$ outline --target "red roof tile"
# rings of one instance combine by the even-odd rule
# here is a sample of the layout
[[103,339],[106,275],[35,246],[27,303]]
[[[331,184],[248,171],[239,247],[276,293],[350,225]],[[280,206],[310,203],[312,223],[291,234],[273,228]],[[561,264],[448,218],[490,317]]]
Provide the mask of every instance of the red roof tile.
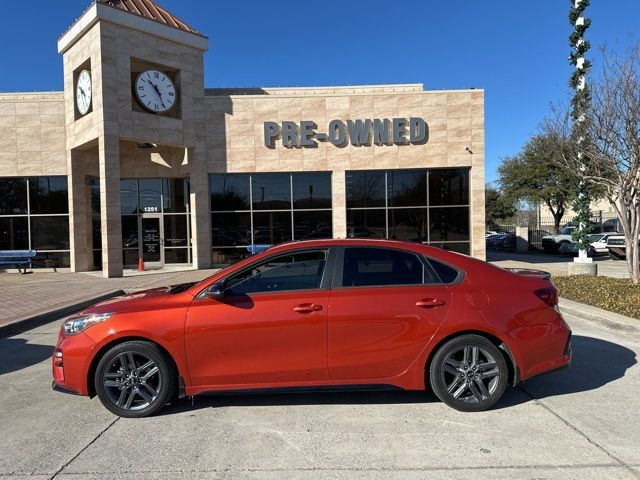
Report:
[[196,30],[179,19],[152,0],[97,0],[95,2],[117,8],[126,12],[139,16],[191,33],[199,34]]

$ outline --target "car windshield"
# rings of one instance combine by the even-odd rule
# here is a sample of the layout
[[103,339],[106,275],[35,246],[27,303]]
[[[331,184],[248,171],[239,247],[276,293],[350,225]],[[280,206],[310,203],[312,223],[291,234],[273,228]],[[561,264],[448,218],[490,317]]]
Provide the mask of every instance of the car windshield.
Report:
[[590,234],[589,236],[588,234],[589,241],[593,243],[593,242],[597,242],[603,239],[605,236],[601,234]]
[[562,235],[570,235],[573,231],[576,228],[574,227],[566,227],[562,229],[561,232]]

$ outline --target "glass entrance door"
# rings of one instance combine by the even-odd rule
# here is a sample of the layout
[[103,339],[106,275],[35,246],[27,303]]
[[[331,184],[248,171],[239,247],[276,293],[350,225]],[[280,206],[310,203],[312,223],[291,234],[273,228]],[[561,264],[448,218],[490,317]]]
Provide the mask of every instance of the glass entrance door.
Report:
[[142,257],[146,268],[162,268],[164,261],[164,244],[163,222],[160,214],[142,214],[140,218],[140,230],[141,239],[140,243],[142,250]]

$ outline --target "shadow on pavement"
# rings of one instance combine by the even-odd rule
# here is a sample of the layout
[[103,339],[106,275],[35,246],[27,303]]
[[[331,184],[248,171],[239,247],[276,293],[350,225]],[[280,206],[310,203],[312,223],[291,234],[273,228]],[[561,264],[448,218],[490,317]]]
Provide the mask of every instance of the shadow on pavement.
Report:
[[0,338],[0,375],[2,375],[23,369],[39,363],[52,356],[53,347],[49,345],[34,344],[28,343],[24,338]]
[[574,335],[571,342],[573,355],[572,364],[569,368],[532,378],[522,385],[525,391],[537,398],[542,398],[597,389],[625,376],[627,370],[637,363],[635,352],[618,344],[592,337]]
[[[572,365],[568,368],[535,377],[522,384],[522,389],[509,387],[494,409],[503,409],[531,401],[531,396],[538,398],[568,394],[597,389],[624,376],[627,370],[637,363],[635,352],[623,346],[607,341],[590,337],[575,335],[572,339],[573,358]],[[294,393],[238,393],[203,395],[194,397],[193,406],[190,398],[184,398],[160,411],[157,415],[168,415],[207,408],[226,407],[300,405],[361,405],[428,403],[439,401],[431,391],[423,392],[395,390],[391,391],[331,391],[326,392]]]

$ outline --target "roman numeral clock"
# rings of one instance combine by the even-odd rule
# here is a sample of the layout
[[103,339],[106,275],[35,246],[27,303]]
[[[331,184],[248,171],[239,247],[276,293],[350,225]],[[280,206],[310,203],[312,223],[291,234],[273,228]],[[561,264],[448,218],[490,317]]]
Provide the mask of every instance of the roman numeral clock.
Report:
[[149,112],[162,114],[170,111],[175,104],[177,99],[177,94],[175,86],[172,80],[163,72],[156,70],[145,70],[136,77],[134,89],[138,103]]

